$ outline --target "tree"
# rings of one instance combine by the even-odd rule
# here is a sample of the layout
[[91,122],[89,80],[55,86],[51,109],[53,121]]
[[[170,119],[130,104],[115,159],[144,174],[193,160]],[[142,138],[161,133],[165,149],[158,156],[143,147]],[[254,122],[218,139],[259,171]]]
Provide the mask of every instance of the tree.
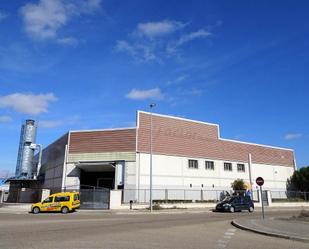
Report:
[[294,171],[293,175],[287,181],[287,189],[289,190],[293,190],[305,192],[309,192],[309,166],[307,166]]
[[234,191],[241,191],[245,190],[245,184],[243,180],[244,179],[235,179],[237,180],[233,180],[235,181],[231,183],[231,187],[232,187]]

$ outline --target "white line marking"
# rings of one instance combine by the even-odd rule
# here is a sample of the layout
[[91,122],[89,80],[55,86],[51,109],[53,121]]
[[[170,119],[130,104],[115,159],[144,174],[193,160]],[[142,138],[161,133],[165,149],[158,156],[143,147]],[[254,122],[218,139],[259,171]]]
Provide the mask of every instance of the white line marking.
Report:
[[215,246],[215,248],[226,248],[226,246],[227,246],[229,242],[233,235],[234,237],[236,230],[237,229],[229,228],[231,229],[227,229],[224,234],[221,238],[221,239],[218,240]]

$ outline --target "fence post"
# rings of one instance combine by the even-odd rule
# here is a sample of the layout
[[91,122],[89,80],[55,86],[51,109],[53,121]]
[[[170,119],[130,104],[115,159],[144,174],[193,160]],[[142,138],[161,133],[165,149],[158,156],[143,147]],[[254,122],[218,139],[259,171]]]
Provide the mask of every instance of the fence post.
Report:
[[165,202],[168,202],[168,189],[165,189]]
[[204,200],[203,195],[203,190],[201,188],[201,201],[203,201]]
[[184,188],[184,202],[186,199],[186,190]]

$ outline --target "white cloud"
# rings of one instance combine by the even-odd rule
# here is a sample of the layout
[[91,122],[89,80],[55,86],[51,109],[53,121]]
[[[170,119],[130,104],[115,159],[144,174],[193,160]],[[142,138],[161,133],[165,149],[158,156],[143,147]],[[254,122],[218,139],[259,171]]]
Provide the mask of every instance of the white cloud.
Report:
[[154,50],[151,46],[147,46],[144,44],[130,44],[126,41],[120,40],[116,42],[116,51],[121,52],[127,53],[127,54],[135,59],[135,60],[140,61],[146,61],[157,60],[157,58],[155,54],[154,55]]
[[175,21],[163,20],[165,21],[155,22],[139,23],[137,26],[137,31],[138,33],[146,36],[151,38],[154,37],[170,34],[178,29],[182,28],[186,25],[182,23]]
[[58,127],[62,125],[63,125],[63,121],[59,120],[42,120],[44,121],[39,121],[39,127],[46,128],[53,128]]
[[194,87],[192,88],[179,88],[175,90],[176,93],[181,96],[198,96],[202,95],[203,91],[204,90],[200,89]]
[[304,135],[300,133],[289,133],[285,135],[284,138],[286,140],[292,140],[300,138]]
[[57,99],[53,93],[41,94],[37,94],[39,95],[31,94],[16,93],[4,96],[0,96],[0,108],[11,108],[20,113],[27,114],[36,115],[48,111],[48,108],[49,102],[58,100]]
[[80,116],[78,115],[74,115],[74,116],[64,118],[66,119],[56,120],[43,120],[39,121],[39,125],[38,126],[42,128],[55,128],[61,126],[67,125],[71,125],[75,124],[80,121]]
[[63,2],[59,0],[42,0],[37,4],[29,3],[22,7],[21,10],[26,31],[31,37],[39,39],[54,38],[57,36],[57,30],[62,26],[66,24],[68,20],[68,16],[67,9]]
[[25,27],[27,33],[31,38],[40,40],[53,39],[57,38],[58,34],[57,33],[59,29],[66,25],[73,16],[77,16],[81,14],[88,14],[96,10],[100,7],[101,0],[65,0],[41,0],[36,4],[32,3],[28,3],[21,8],[21,13]]
[[180,76],[173,80],[169,80],[167,83],[167,85],[171,85],[178,84],[181,82],[182,82],[188,78],[190,76],[186,75],[180,75]]
[[7,18],[8,16],[8,14],[0,10],[0,21],[1,21]]
[[[80,3],[75,5],[78,10],[76,10],[76,12],[85,13],[90,13],[97,10],[101,8],[101,4],[102,0],[80,0]],[[75,3],[79,2],[75,0]]]
[[135,100],[143,100],[150,99],[157,100],[161,100],[165,97],[164,96],[161,91],[160,88],[152,88],[154,89],[142,90],[136,89],[132,89],[126,96],[127,98]]
[[166,51],[170,56],[178,54],[179,47],[180,47],[186,43],[190,42],[196,39],[203,38],[207,38],[213,34],[204,29],[200,29],[200,30],[182,35],[177,41],[174,41],[168,44],[166,48]]
[[135,56],[136,52],[136,49],[126,41],[122,40],[118,40],[116,43],[116,50],[121,52],[125,52],[132,56]]
[[0,178],[8,178],[13,175],[9,170],[1,169],[0,172]]
[[57,39],[57,43],[63,45],[76,45],[78,44],[78,40],[76,38],[72,37],[64,37],[66,38],[61,38]]
[[205,38],[211,36],[212,34],[208,31],[204,29],[200,29],[200,30],[190,33],[182,35],[178,41],[178,45],[182,45],[183,44],[191,41],[198,38]]
[[12,118],[9,116],[0,116],[0,123],[6,123],[12,121]]
[[156,22],[146,22],[137,24],[136,28],[132,32],[128,34],[128,40],[117,40],[115,48],[116,51],[125,53],[130,56],[135,60],[139,62],[144,62],[155,61],[161,63],[166,59],[174,58],[175,59],[181,59],[181,53],[183,49],[180,49],[181,46],[194,40],[200,38],[206,38],[212,35],[212,33],[205,29],[201,29],[193,32],[185,32],[185,28],[189,25],[178,21],[172,20],[164,20]]

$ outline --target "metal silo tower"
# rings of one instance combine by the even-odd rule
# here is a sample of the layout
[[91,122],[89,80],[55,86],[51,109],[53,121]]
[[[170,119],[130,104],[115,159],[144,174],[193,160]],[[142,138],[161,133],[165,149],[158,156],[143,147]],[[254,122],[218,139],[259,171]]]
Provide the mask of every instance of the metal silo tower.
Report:
[[35,144],[36,136],[36,132],[37,128],[34,120],[26,120],[25,124],[22,125],[21,130],[19,147],[17,161],[15,176],[16,178],[23,179],[31,179],[33,178],[32,167],[32,163],[34,152],[34,148],[30,145]]

